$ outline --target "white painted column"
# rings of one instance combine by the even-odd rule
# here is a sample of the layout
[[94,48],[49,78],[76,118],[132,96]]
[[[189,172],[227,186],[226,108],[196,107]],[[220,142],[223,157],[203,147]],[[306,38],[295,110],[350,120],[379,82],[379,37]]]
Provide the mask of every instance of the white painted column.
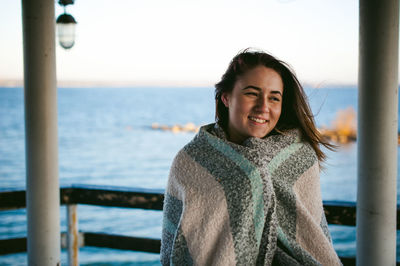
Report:
[[55,0],[22,0],[23,43],[24,59],[24,88],[25,110],[26,154],[26,191],[28,227],[28,265],[60,265],[60,226],[59,209],[60,203],[58,173],[58,147],[57,124],[57,100],[56,77],[55,32]]
[[376,1],[372,0],[360,0],[359,78],[358,137],[358,184],[357,207],[357,265],[367,266],[372,265],[396,265],[396,199],[398,115],[398,47],[399,25],[399,0],[393,0]]

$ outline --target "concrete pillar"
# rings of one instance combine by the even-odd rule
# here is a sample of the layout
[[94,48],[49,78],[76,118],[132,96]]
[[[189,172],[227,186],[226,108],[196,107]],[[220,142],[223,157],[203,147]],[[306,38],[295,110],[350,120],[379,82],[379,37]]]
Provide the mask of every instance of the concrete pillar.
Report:
[[56,62],[55,47],[55,0],[22,0],[23,40],[24,62],[24,89],[25,111],[26,153],[26,170],[28,233],[28,265],[60,265],[60,228],[59,207],[60,203],[58,173],[58,151],[57,118]]
[[397,161],[398,109],[398,46],[399,24],[399,0],[393,0],[377,1],[373,0],[360,0],[359,82],[358,133],[358,184],[357,207],[357,265],[396,265],[396,197]]

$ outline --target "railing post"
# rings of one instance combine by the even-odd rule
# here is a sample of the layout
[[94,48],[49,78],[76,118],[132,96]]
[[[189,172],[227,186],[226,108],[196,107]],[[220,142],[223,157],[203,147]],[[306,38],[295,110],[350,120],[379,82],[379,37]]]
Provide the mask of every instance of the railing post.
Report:
[[79,243],[78,222],[77,207],[76,203],[71,205],[67,205],[67,217],[68,221],[67,238],[68,261],[68,265],[71,266],[78,266],[79,264],[78,256],[79,250]]

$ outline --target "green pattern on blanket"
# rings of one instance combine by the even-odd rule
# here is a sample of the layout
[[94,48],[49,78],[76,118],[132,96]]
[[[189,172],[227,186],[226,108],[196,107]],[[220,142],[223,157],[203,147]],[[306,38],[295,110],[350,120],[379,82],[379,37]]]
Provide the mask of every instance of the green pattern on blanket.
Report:
[[294,153],[304,145],[301,143],[294,143],[289,146],[285,148],[276,156],[272,159],[268,165],[268,170],[271,175],[274,175],[276,169],[283,163]]
[[193,265],[193,261],[189,252],[186,240],[183,234],[181,229],[179,228],[177,232],[176,237],[174,241],[174,247],[173,253],[171,257],[171,260],[170,265],[174,265],[178,266],[185,265],[189,266]]
[[183,205],[182,201],[172,196],[166,192],[164,200],[164,209],[163,226],[162,239],[164,239],[164,243],[161,249],[161,260],[162,264],[170,264],[171,255],[175,237],[177,232],[178,232],[179,220],[183,210]]
[[[203,136],[201,139],[187,145],[184,149],[192,158],[195,161],[209,171],[211,175],[215,177],[216,181],[220,183],[224,191],[228,206],[228,210],[230,219],[230,223],[235,249],[236,260],[238,264],[242,265],[247,263],[254,264],[258,253],[258,246],[255,231],[255,227],[253,217],[254,209],[251,191],[251,183],[242,169],[235,163],[209,143],[207,138]],[[214,154],[213,160],[210,160],[210,154]]]
[[279,225],[283,233],[288,241],[283,241],[282,234],[278,234],[278,238],[282,241],[286,248],[291,251],[291,255],[297,258],[302,264],[306,263],[309,265],[320,265],[317,261],[306,252],[296,241],[296,234],[297,216],[296,207],[297,201],[293,189],[294,185],[300,176],[315,163],[316,157],[311,147],[303,143],[294,143],[281,151],[275,158],[280,158],[275,161],[280,163],[275,164],[273,168],[274,172],[272,176],[275,192],[278,200],[277,209]]
[[235,150],[224,142],[220,142],[217,138],[211,135],[206,135],[207,140],[215,149],[219,151],[227,157],[239,167],[245,174],[250,181],[251,185],[252,200],[254,208],[253,213],[253,217],[255,229],[255,234],[257,242],[257,248],[260,246],[262,233],[264,225],[264,212],[263,208],[264,204],[263,195],[263,186],[260,174],[256,167],[242,155]]

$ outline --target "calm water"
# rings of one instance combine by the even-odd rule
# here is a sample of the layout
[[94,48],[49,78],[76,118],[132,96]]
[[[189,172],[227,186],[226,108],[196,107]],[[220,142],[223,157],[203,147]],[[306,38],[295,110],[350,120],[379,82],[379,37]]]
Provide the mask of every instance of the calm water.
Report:
[[[189,122],[199,125],[210,123],[214,120],[213,88],[87,88],[83,89],[58,89],[59,172],[61,185],[76,184],[91,184],[151,188],[165,188],[169,167],[176,152],[185,144],[193,138],[194,133],[177,133],[159,131],[151,129],[152,123],[171,125],[178,124],[183,125]],[[21,188],[25,187],[25,158],[24,135],[23,92],[21,88],[0,88],[0,189]],[[78,206],[79,230],[158,238],[160,238],[162,212],[114,208],[94,207],[82,205]],[[356,201],[356,145],[352,143],[341,147],[337,152],[327,152],[329,157],[325,170],[321,175],[321,187],[324,200],[339,200]],[[329,88],[327,89],[308,89],[309,100],[319,126],[330,126],[338,111],[351,107],[357,110],[357,88]],[[109,249],[82,248],[79,253],[81,265],[158,265],[158,255],[127,251],[117,251]],[[0,238],[20,237],[26,235],[26,223],[25,210],[0,211]],[[335,247],[340,255],[355,256],[355,231],[354,227],[338,226],[330,226]],[[26,253],[0,257],[0,265],[26,265]],[[62,231],[66,231],[65,220],[66,207],[61,207],[60,211],[62,226]],[[62,252],[62,262],[66,263],[66,253]]]

